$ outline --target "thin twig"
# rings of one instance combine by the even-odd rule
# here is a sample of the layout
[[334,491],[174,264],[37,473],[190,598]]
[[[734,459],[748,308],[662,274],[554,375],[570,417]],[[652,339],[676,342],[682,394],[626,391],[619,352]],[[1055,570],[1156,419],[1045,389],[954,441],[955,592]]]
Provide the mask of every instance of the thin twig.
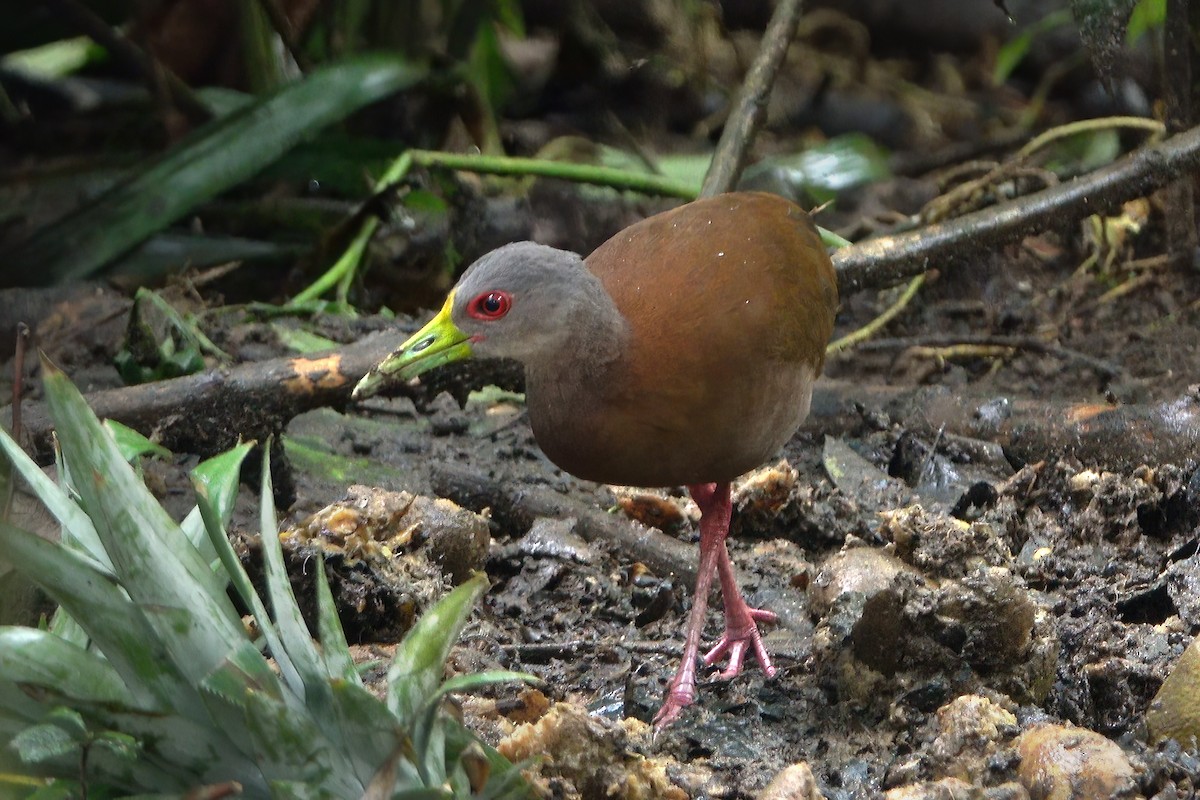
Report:
[[1055,127],[1045,131],[1032,139],[1015,154],[1015,159],[1023,162],[1039,150],[1058,140],[1083,133],[1118,128],[1135,128],[1151,132],[1151,141],[1160,140],[1166,129],[1161,122],[1149,118],[1130,116],[1113,116],[1108,117],[1080,120]]
[[850,348],[869,338],[885,326],[905,308],[925,282],[927,274],[923,273],[912,279],[901,295],[892,305],[870,322],[862,327],[830,343],[826,349],[826,354],[831,355]]
[[759,50],[742,86],[717,146],[715,153],[699,195],[705,197],[732,190],[740,175],[749,149],[765,114],[767,100],[776,76],[796,29],[803,6],[803,0],[780,0],[761,40]]
[[844,296],[868,288],[891,286],[936,266],[943,268],[977,259],[979,254],[1038,231],[1063,226],[1156,190],[1200,167],[1200,126],[1160,142],[1145,145],[1108,166],[1050,188],[950,220],[900,234],[877,237],[838,251],[831,256],[838,271],[840,288]]
[[880,339],[862,343],[858,349],[865,350],[906,349],[914,347],[943,347],[963,345],[1021,349],[1050,355],[1066,361],[1082,364],[1107,377],[1124,376],[1125,369],[1112,363],[1060,345],[1053,342],[1033,337],[1011,336],[930,334],[911,337]]

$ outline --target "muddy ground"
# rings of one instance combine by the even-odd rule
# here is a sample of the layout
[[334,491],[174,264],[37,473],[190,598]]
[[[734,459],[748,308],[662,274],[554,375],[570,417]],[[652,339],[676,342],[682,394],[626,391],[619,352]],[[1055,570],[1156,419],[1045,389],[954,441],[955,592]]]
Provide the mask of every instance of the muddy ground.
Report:
[[[517,669],[543,679],[536,691],[505,688],[461,704],[468,720],[515,759],[531,758],[544,797],[755,797],[786,767],[804,762],[826,798],[1061,797],[1194,797],[1200,789],[1200,754],[1171,740],[1155,743],[1146,713],[1171,669],[1200,630],[1200,454],[1177,448],[1168,463],[1142,455],[1143,442],[1123,436],[1110,450],[1078,449],[1052,434],[1062,416],[1045,406],[1043,447],[975,437],[868,399],[877,387],[942,387],[980,418],[1022,402],[1144,406],[1175,401],[1192,410],[1200,397],[1200,275],[1192,264],[1166,262],[1165,193],[1113,215],[1108,237],[1074,221],[1047,220],[1047,232],[951,266],[936,264],[908,307],[859,346],[828,358],[825,379],[841,388],[836,415],[811,418],[773,463],[738,486],[730,547],[751,603],[781,615],[764,639],[780,674],[768,681],[753,664],[731,682],[701,678],[699,700],[657,739],[648,727],[681,654],[696,554],[695,510],[679,490],[657,499],[576,480],[546,461],[529,431],[518,371],[496,366],[438,372],[393,397],[316,409],[290,420],[274,464],[289,525],[345,497],[349,488],[394,507],[378,490],[449,499],[486,515],[490,542],[431,562],[429,528],[404,529],[414,541],[330,561],[349,636],[367,661],[382,653],[451,580],[444,573],[482,566],[494,583],[450,663],[455,670]],[[956,1],[918,19],[870,23],[828,14],[801,30],[754,157],[791,153],[838,131],[859,130],[892,148],[893,178],[841,194],[817,221],[854,239],[912,216],[955,183],[935,171],[1006,153],[1054,123],[1111,113],[1149,115],[1153,78],[1132,108],[1100,89],[1083,59],[1042,108],[1030,109],[1045,66],[1067,58],[1059,50],[1031,56],[1014,79],[995,87],[989,73],[1008,18],[989,21],[987,31],[954,31],[955,54],[917,34],[955,20]],[[372,253],[375,265],[350,298],[359,309],[400,308],[398,319],[368,315],[268,316],[241,303],[285,301],[316,276],[312,270],[243,268],[220,276],[189,271],[154,284],[181,311],[197,313],[205,333],[239,365],[293,354],[297,329],[343,344],[422,324],[449,284],[447,252],[468,260],[511,236],[587,251],[625,225],[670,203],[541,180],[503,183],[475,176],[421,175],[413,185],[445,193],[450,211],[436,229],[400,230],[401,252]],[[530,156],[564,133],[672,155],[711,148],[714,87],[735,87],[758,39],[740,30],[700,49],[674,17],[666,17],[658,50],[621,38],[629,61],[605,79],[609,53],[527,91],[526,118],[501,121],[508,152]],[[86,392],[123,385],[113,361],[123,349],[135,280],[0,295],[0,312],[29,321],[34,342]],[[199,442],[145,468],[164,504],[181,514],[192,505],[186,470],[208,453]],[[896,301],[901,289],[844,295],[834,338],[856,331]],[[257,528],[252,463],[235,534],[244,538]],[[37,404],[36,359],[29,359],[25,399]],[[712,642],[722,630],[719,610],[710,610],[705,638]],[[772,797],[810,797],[803,769],[790,793]],[[1195,707],[1200,678],[1173,703]],[[3,364],[0,393],[7,398],[12,364]],[[309,562],[301,542],[294,558],[300,576]],[[632,527],[630,512],[660,530]],[[386,252],[390,221],[375,245]]]
[[[1147,745],[1145,713],[1171,667],[1200,628],[1200,472],[1195,461],[1107,468],[1064,451],[1019,460],[994,443],[912,433],[905,420],[865,406],[831,437],[813,420],[784,449],[780,462],[737,487],[731,549],[751,602],[780,612],[765,640],[780,673],[769,681],[752,665],[734,681],[701,680],[699,701],[656,740],[645,725],[619,721],[651,719],[681,652],[692,581],[606,539],[602,527],[522,504],[522,497],[555,496],[622,525],[629,511],[665,531],[647,536],[651,552],[665,536],[695,548],[695,510],[678,490],[665,503],[576,480],[548,463],[533,439],[520,397],[463,371],[427,381],[469,397],[463,408],[447,393],[425,389],[340,410],[322,409],[299,416],[286,429],[285,448],[295,495],[288,517],[296,521],[343,497],[351,484],[451,499],[490,515],[491,545],[471,564],[485,567],[494,584],[452,661],[457,669],[507,668],[527,671],[546,681],[536,692],[499,691],[491,701],[466,701],[468,714],[494,743],[543,712],[547,697],[563,713],[586,710],[565,733],[543,730],[516,755],[544,754],[542,785],[549,796],[672,796],[751,797],[787,765],[806,761],[825,797],[866,797],[899,787],[920,798],[974,791],[997,797],[1024,797],[1017,735],[1042,723],[1080,726],[1120,744],[1127,761],[1107,788],[1162,797],[1195,793],[1200,760],[1171,742]],[[1002,398],[1141,403],[1187,396],[1200,369],[1199,312],[1193,276],[1163,268],[1141,291],[1097,304],[1106,281],[1092,276],[1066,290],[1080,257],[1064,238],[1048,235],[1043,241],[980,256],[974,269],[936,276],[886,331],[895,349],[867,348],[829,359],[826,375],[850,384],[943,384],[989,405]],[[109,359],[120,349],[126,300],[109,289],[92,289],[43,321],[43,346],[88,389],[118,384]],[[441,571],[425,567],[360,571],[345,594],[347,629],[371,653],[401,634],[406,620],[441,590]],[[908,336],[1035,332],[1059,329],[1063,345],[1105,362],[1104,375],[1037,351],[945,358],[902,346]],[[209,329],[214,341],[241,359],[284,354],[275,331],[256,322]],[[835,337],[866,323],[895,297],[886,292],[846,298]],[[152,467],[165,501],[187,508],[182,472],[196,456],[181,454],[177,463]],[[318,324],[325,334],[348,340],[419,321],[366,319]],[[364,579],[415,583],[362,590]],[[247,489],[245,531],[254,530],[253,499]],[[710,611],[707,637],[720,633],[720,613]],[[657,778],[624,785],[652,765]],[[397,556],[421,564],[426,549]]]

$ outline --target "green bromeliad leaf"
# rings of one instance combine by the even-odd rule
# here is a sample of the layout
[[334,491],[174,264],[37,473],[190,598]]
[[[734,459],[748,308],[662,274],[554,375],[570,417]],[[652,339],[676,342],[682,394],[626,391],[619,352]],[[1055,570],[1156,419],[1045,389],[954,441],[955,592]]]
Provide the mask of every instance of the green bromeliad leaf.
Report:
[[[198,507],[183,525],[175,524],[147,490],[107,427],[100,423],[65,376],[46,364],[45,391],[61,444],[60,486],[46,476],[0,430],[0,448],[64,527],[62,542],[54,542],[0,520],[0,549],[13,567],[43,588],[61,607],[50,630],[0,626],[0,743],[34,774],[57,777],[34,794],[47,800],[83,791],[98,798],[180,798],[236,780],[246,797],[346,798],[517,797],[528,793],[518,771],[441,710],[445,694],[507,680],[532,680],[515,672],[489,672],[443,680],[446,657],[488,581],[480,575],[451,593],[424,616],[401,644],[389,676],[389,700],[383,703],[364,687],[352,660],[320,557],[316,585],[319,644],[313,641],[291,589],[277,532],[268,458],[263,461],[260,514],[267,602],[259,597],[225,534],[248,444],[204,463],[192,473]],[[251,640],[226,590],[230,584],[255,618],[260,640]],[[475,763],[486,757],[486,786],[472,786],[462,760],[468,752]],[[0,794],[13,776],[0,774]]]

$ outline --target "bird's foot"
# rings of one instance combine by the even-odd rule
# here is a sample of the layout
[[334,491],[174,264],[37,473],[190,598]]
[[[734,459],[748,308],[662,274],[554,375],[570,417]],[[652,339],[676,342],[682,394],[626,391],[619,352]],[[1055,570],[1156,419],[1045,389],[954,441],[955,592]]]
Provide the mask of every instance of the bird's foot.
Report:
[[777,673],[766,650],[758,626],[758,622],[775,622],[778,618],[774,612],[749,607],[742,601],[742,608],[731,614],[727,609],[726,628],[724,634],[714,647],[703,657],[705,666],[711,666],[723,657],[728,656],[727,666],[718,676],[723,679],[733,678],[740,673],[748,647],[752,648],[756,659],[766,677],[772,677]]
[[653,719],[653,725],[656,736],[677,719],[684,708],[694,702],[696,695],[694,669],[690,670],[682,667],[671,681],[666,700]]

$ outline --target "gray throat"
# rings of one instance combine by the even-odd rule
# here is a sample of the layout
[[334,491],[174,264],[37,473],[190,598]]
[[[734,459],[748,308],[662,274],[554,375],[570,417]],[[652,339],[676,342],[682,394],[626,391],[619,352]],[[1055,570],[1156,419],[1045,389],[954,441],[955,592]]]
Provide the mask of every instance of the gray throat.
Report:
[[564,331],[557,348],[538,359],[531,359],[525,364],[528,389],[539,396],[539,401],[582,402],[585,398],[602,395],[605,387],[613,385],[612,375],[629,335],[627,324],[598,279],[588,273],[585,279],[595,284],[588,291],[579,293],[577,307],[571,310],[569,328]]

